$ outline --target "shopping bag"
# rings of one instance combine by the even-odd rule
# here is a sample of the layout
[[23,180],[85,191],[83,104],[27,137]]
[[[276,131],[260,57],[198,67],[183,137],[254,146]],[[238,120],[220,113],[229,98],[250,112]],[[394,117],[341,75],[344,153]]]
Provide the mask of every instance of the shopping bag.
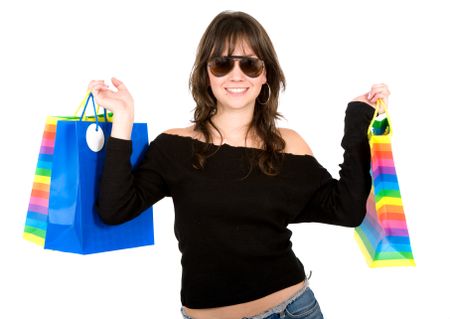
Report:
[[370,194],[366,204],[366,215],[361,225],[355,228],[355,237],[367,262],[370,267],[405,266],[415,266],[415,262],[413,257],[408,229],[392,152],[391,141],[392,132],[390,119],[383,101],[378,100],[377,107],[382,103],[386,111],[381,118],[376,116],[376,111],[368,131],[368,135],[371,153],[371,166],[372,186]]
[[[153,231],[153,211],[151,207],[136,218],[121,225],[106,225],[99,219],[94,207],[105,156],[104,144],[110,133],[112,124],[107,122],[108,114],[100,115],[95,107],[93,95],[89,91],[81,105],[84,105],[82,116],[60,116],[47,118],[36,169],[24,230],[24,238],[40,245],[47,249],[83,254],[95,253],[154,244]],[[131,137],[132,147],[131,164],[135,166],[148,145],[147,125],[143,123],[134,123]],[[90,101],[94,107],[94,116],[84,116]]]
[[[53,158],[56,132],[57,121],[76,121],[80,120],[80,116],[76,116],[84,105],[83,113],[84,113],[90,96],[87,94],[75,113],[75,116],[47,116],[44,131],[35,172],[31,194],[28,208],[23,237],[28,240],[44,247],[45,242],[47,226],[49,200]],[[83,116],[81,119],[91,121],[96,118]]]

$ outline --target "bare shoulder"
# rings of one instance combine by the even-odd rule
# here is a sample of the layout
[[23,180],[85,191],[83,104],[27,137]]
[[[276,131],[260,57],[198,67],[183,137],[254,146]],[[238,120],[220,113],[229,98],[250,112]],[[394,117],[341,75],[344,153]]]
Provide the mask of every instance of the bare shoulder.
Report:
[[182,136],[195,138],[198,133],[194,131],[194,125],[191,126],[183,128],[175,128],[169,129],[163,132],[163,133],[167,134],[176,135]]
[[313,155],[311,150],[310,148],[304,139],[294,130],[286,128],[279,128],[279,131],[283,139],[285,140],[286,144],[285,151],[286,153],[290,153],[296,155]]

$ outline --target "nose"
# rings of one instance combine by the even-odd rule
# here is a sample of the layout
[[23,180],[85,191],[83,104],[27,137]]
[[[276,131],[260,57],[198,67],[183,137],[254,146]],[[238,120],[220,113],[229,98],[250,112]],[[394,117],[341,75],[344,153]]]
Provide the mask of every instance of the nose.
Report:
[[232,61],[234,62],[232,70],[230,71],[231,79],[231,80],[236,81],[240,81],[244,78],[244,74],[241,69],[239,65],[239,60],[235,59],[237,60]]

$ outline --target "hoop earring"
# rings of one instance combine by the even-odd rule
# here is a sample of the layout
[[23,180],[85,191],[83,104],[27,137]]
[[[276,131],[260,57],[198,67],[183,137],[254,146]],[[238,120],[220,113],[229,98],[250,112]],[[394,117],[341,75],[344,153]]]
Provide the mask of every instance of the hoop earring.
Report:
[[258,98],[256,100],[262,105],[266,105],[268,102],[271,96],[271,91],[270,87],[267,83],[266,81],[265,86],[266,84],[268,89],[267,98],[265,102],[263,102],[259,101],[259,95]]

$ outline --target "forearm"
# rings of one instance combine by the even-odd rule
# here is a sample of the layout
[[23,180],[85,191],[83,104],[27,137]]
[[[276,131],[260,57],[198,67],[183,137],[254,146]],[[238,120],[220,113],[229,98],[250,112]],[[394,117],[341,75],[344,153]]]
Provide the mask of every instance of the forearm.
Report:
[[351,102],[346,112],[345,127],[345,133],[342,142],[342,146],[344,149],[344,159],[339,172],[340,177],[337,181],[323,168],[322,176],[319,184],[310,202],[301,216],[301,221],[318,222],[353,227],[359,225],[362,221],[365,215],[365,205],[370,189],[371,184],[370,171],[370,149],[367,137],[367,128],[373,115],[374,109],[367,105],[363,105],[362,102]]
[[165,196],[168,196],[169,192],[163,176],[166,169],[166,164],[164,158],[155,145],[151,143],[138,166],[132,170],[132,164],[130,161],[130,157],[132,150],[132,144],[130,140],[120,139],[112,137],[108,141],[107,145],[105,162],[102,175],[97,203],[97,211],[104,222],[108,224],[119,224],[134,218],[147,208],[152,205]]

